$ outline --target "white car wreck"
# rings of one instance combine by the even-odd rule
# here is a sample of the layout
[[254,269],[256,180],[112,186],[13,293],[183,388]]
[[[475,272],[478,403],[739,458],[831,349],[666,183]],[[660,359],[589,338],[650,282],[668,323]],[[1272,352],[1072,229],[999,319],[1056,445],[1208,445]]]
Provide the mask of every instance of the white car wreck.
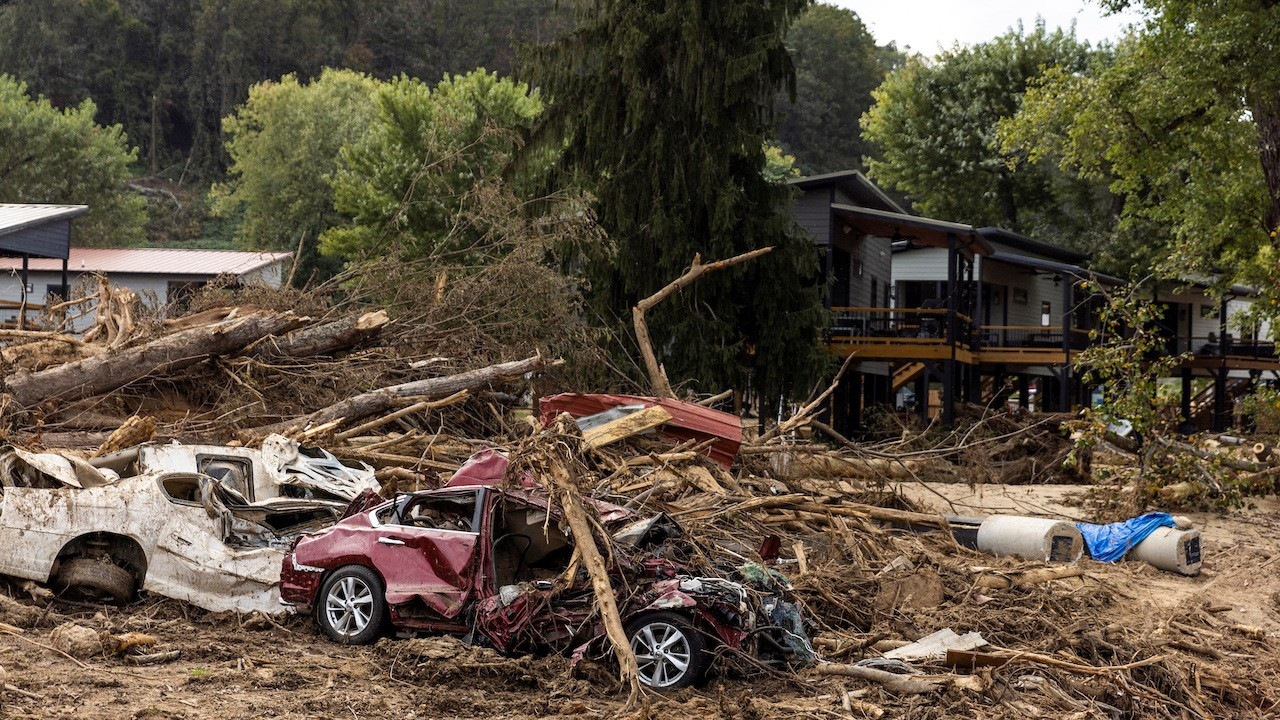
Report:
[[346,464],[321,451],[304,451],[285,438],[270,438],[263,449],[149,443],[88,462],[70,454],[32,453],[13,448],[0,455],[0,543],[0,574],[50,583],[56,590],[124,603],[140,589],[183,600],[212,611],[282,612],[277,588],[283,552],[296,534],[335,523],[351,497],[378,487],[371,468]]

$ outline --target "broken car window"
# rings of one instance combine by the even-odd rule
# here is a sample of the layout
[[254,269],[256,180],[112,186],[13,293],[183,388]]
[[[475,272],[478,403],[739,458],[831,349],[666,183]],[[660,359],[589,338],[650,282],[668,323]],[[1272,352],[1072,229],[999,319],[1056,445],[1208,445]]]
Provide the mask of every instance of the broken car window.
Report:
[[197,455],[197,468],[198,472],[211,476],[227,487],[250,501],[253,500],[252,465],[248,460],[234,457],[209,455]]
[[379,513],[379,520],[384,523],[431,529],[465,532],[478,532],[474,527],[476,508],[476,496],[473,492],[461,495],[433,496],[410,495],[399,499],[388,508]]

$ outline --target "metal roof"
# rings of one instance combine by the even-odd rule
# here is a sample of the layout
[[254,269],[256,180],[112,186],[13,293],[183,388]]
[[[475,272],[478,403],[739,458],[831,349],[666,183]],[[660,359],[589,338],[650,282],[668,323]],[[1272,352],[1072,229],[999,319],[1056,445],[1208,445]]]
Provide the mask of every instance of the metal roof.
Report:
[[1041,254],[1053,259],[1071,264],[1078,264],[1088,260],[1090,256],[1066,248],[998,227],[982,227],[977,232],[990,240],[1003,243],[1020,250]]
[[881,209],[904,214],[909,214],[905,210],[871,181],[859,170],[845,170],[830,173],[800,177],[789,179],[788,183],[804,190],[835,184],[841,186],[850,196],[857,197],[860,190],[879,201],[883,206]]
[[954,237],[961,247],[977,255],[990,255],[994,249],[972,226],[924,217],[833,203],[830,208],[838,215],[852,222],[865,232],[886,237],[911,240],[917,243],[938,247],[947,247],[948,237]]
[[1083,280],[1095,279],[1114,286],[1124,285],[1125,281],[1117,277],[1097,272],[1071,264],[1010,253],[1002,252],[995,252],[985,259],[1035,269],[1070,275]]
[[[225,274],[241,275],[289,258],[290,252],[259,252],[154,248],[95,248],[73,247],[70,251],[68,270],[75,272],[98,272],[110,274],[144,274],[206,276]],[[61,260],[38,258],[31,258],[29,268],[33,271],[61,271]],[[21,258],[0,258],[0,271],[21,269]]]
[[0,203],[0,235],[4,235],[54,220],[67,219],[88,213],[89,208],[85,205],[23,204]]

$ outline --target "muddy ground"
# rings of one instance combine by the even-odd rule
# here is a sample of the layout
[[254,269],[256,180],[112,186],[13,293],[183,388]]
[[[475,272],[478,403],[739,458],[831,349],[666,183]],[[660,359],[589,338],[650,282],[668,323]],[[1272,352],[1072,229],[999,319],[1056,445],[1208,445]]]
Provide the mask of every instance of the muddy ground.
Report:
[[[81,720],[128,718],[527,718],[611,716],[622,713],[625,700],[605,667],[590,664],[574,669],[563,658],[507,658],[445,638],[384,639],[369,647],[339,646],[322,637],[307,618],[286,619],[278,626],[264,620],[206,613],[174,601],[145,596],[128,608],[107,608],[38,602],[0,581],[0,590],[22,603],[0,605],[0,621],[24,628],[20,636],[0,631],[0,661],[9,689],[0,691],[0,718],[63,718]],[[1155,628],[1191,610],[1212,613],[1225,627],[1235,624],[1260,627],[1266,636],[1252,641],[1266,677],[1280,676],[1280,659],[1271,652],[1280,633],[1280,542],[1280,502],[1268,499],[1257,508],[1226,516],[1193,514],[1204,534],[1205,564],[1200,578],[1182,578],[1136,564],[1106,565],[1089,562],[1086,577],[1056,582],[1051,592],[1070,608],[1103,607],[1090,599],[1101,592],[1109,598],[1100,614],[1082,616],[1088,626],[1111,624]],[[864,717],[841,708],[843,690],[867,690],[860,696],[885,708],[887,717],[942,717],[946,703],[927,697],[895,698],[860,680],[731,675],[713,678],[701,688],[652,698],[654,717]],[[940,511],[956,510],[968,514],[1015,511],[1083,518],[1086,513],[1070,498],[1079,488],[1058,486],[969,488],[963,485],[903,486],[903,492]],[[71,620],[99,631],[148,633],[159,639],[155,651],[181,650],[179,660],[144,668],[101,655],[77,662],[49,648],[52,629]],[[987,623],[1037,623],[998,597],[974,608],[972,595],[948,586],[938,605],[908,619],[920,635],[945,622],[961,633],[966,617],[991,637]],[[997,718],[1036,717],[1036,697],[987,692],[964,701],[978,709],[965,716]],[[877,600],[853,593],[844,602],[869,606]],[[1234,643],[1226,652],[1251,656],[1250,644]],[[1186,664],[1202,663],[1212,673],[1213,657],[1186,657]]]

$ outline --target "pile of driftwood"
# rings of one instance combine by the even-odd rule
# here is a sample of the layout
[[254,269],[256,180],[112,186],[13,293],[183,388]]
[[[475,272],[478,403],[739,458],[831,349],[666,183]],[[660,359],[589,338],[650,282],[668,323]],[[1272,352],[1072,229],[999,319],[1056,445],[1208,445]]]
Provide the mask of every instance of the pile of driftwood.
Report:
[[501,387],[506,381],[547,369],[555,364],[536,353],[503,362],[487,362],[484,357],[460,361],[433,355],[421,329],[394,322],[385,310],[321,305],[316,316],[250,304],[210,308],[184,315],[172,307],[159,314],[146,311],[135,294],[102,281],[99,291],[53,309],[62,325],[54,329],[0,330],[0,356],[6,369],[0,415],[6,430],[27,442],[33,433],[50,446],[91,447],[133,415],[147,415],[157,423],[160,436],[253,442],[275,431],[306,437],[339,434],[352,438],[370,418],[382,418],[367,429]]

